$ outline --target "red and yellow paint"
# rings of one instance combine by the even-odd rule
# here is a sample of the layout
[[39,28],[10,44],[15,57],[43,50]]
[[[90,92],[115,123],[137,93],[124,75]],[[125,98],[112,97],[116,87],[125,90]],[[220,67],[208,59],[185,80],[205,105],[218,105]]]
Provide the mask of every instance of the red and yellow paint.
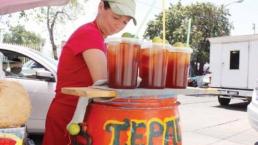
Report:
[[[109,144],[107,145],[119,145],[121,144],[126,145],[124,144],[131,145],[176,145],[181,142],[180,129],[179,130],[178,118],[176,118],[170,117],[172,118],[167,118],[163,121],[157,118],[153,118],[147,121],[148,120],[132,120],[126,119],[122,122],[114,120],[109,120],[104,124],[104,128],[102,128],[106,131],[111,132],[111,139]],[[126,142],[120,142],[120,135],[126,133],[127,135],[126,139],[127,138]]]
[[87,132],[92,140],[92,145],[182,145],[181,140],[181,135],[179,119],[179,115],[175,97],[167,98],[163,99],[157,98],[147,98],[134,100],[130,99],[123,99],[115,100],[109,103],[105,102],[93,102],[88,106],[85,121],[84,123],[87,124]]

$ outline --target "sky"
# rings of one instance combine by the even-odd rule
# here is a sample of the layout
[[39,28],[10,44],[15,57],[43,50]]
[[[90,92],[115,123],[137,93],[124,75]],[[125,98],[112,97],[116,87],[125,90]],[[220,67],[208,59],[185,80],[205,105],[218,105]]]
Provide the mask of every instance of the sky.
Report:
[[[256,33],[258,33],[258,10],[257,8],[258,4],[258,0],[245,0],[241,3],[233,3],[238,0],[181,0],[183,5],[188,5],[192,3],[201,2],[210,2],[218,6],[227,5],[226,8],[228,8],[231,15],[228,20],[233,24],[234,28],[231,32],[231,35],[241,35],[254,34],[253,25],[254,23],[256,26]],[[124,32],[130,32],[134,34],[138,34],[139,38],[141,38],[146,28],[147,21],[153,20],[157,14],[161,13],[163,9],[162,4],[162,0],[136,0],[136,13],[137,25],[135,26],[131,20],[124,30],[114,36],[120,36]],[[80,16],[77,20],[70,22],[66,22],[64,30],[66,36],[61,36],[66,41],[72,33],[80,26],[85,23],[92,21],[96,16],[97,12],[97,8],[100,0],[88,0],[85,5],[85,14]],[[27,30],[34,31],[42,35],[47,38],[48,36],[46,30],[40,29],[38,28],[38,24],[32,22],[26,26]],[[167,8],[171,4],[175,4],[180,0],[164,0]],[[57,42],[58,46],[60,44]]]
[[[225,7],[228,8],[231,15],[229,18],[230,22],[233,24],[234,28],[231,32],[231,35],[241,35],[254,34],[253,25],[255,23],[258,30],[258,10],[257,8],[258,4],[258,0],[245,0],[241,3],[233,3],[238,0],[181,0],[182,4],[186,5],[197,2],[210,2],[214,4],[219,6],[223,4],[228,6]],[[137,33],[140,38],[142,37],[148,21],[154,19],[156,14],[159,14],[163,10],[162,0],[135,0],[137,6],[136,11],[137,27],[131,21],[128,25],[124,30],[116,35],[121,35],[121,33],[126,32]],[[87,10],[86,14],[79,19],[72,23],[67,25],[67,30],[71,33],[78,27],[84,23],[88,22],[94,19],[97,13],[97,7],[100,0],[89,0],[86,4],[86,10]],[[167,7],[170,3],[175,4],[180,0],[164,0]]]

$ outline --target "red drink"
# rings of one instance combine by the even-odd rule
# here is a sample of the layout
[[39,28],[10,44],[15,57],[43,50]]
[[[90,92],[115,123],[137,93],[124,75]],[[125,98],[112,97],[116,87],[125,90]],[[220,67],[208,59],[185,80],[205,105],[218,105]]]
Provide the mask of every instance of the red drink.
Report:
[[[139,68],[140,76],[142,79],[142,81],[140,87],[147,88],[164,88],[166,84],[167,63],[167,49],[163,48],[163,45],[161,44],[154,44],[151,46],[148,47],[150,48],[142,48],[140,52],[140,64]],[[165,45],[165,47],[169,47],[169,45]]]
[[123,38],[119,40],[110,40],[108,43],[108,51],[107,55],[108,61],[107,60],[108,66],[108,83],[109,87],[114,88],[136,88],[137,86],[138,65],[138,61],[140,48],[140,44],[138,43],[136,39],[128,38]]
[[168,67],[167,72],[166,87],[171,88],[186,88],[187,86],[187,80],[189,69],[190,59],[190,55],[192,50],[189,47],[188,49],[182,48],[178,48],[176,49],[171,51],[171,49],[168,53]]

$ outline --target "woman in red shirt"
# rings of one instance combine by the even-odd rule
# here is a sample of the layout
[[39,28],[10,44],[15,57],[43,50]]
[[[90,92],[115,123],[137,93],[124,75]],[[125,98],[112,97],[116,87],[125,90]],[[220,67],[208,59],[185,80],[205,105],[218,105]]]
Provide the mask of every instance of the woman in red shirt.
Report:
[[52,102],[47,115],[45,135],[44,136],[43,145],[66,145],[70,143],[69,136],[66,127],[72,118],[74,112],[78,101],[78,97],[67,95],[61,93],[61,88],[66,87],[86,87],[91,85],[98,80],[107,79],[107,69],[106,46],[103,40],[108,36],[121,31],[132,18],[136,25],[136,21],[134,17],[135,11],[135,4],[134,0],[101,0],[98,7],[98,13],[94,21],[86,24],[77,29],[71,36],[64,46],[62,52],[58,65],[57,78],[56,95]]

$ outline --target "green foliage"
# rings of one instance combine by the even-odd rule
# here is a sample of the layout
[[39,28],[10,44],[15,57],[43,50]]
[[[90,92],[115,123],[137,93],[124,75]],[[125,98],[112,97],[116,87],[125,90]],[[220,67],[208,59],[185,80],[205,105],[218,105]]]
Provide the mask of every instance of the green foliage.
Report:
[[[190,45],[193,49],[192,59],[191,60],[192,64],[199,62],[202,66],[205,62],[209,62],[209,43],[207,38],[221,36],[225,35],[229,35],[231,30],[232,26],[229,22],[228,18],[229,14],[228,10],[223,7],[218,7],[210,3],[195,3],[187,6],[183,6],[180,2],[174,5],[170,5],[169,9],[166,12],[166,38],[172,45],[176,42],[186,42],[187,36],[188,21],[191,17],[192,21],[191,33],[190,41]],[[144,37],[151,39],[156,36],[162,36],[162,13],[158,14],[154,20],[150,21],[145,32]]]
[[[71,0],[68,4],[64,6],[60,6],[42,7],[29,10],[23,11],[9,15],[5,15],[4,18],[0,17],[0,25],[3,24],[9,27],[11,27],[11,23],[13,27],[13,25],[22,24],[26,25],[27,20],[28,21],[33,21],[37,23],[39,28],[40,29],[49,33],[49,38],[47,38],[50,42],[53,50],[54,58],[57,59],[57,50],[58,44],[62,41],[67,37],[67,32],[65,31],[63,26],[69,22],[75,21],[80,15],[85,13],[85,6],[84,4],[89,0]],[[11,22],[11,19],[19,17],[19,21],[13,22]],[[60,42],[58,43],[55,42]]]
[[121,36],[121,37],[128,38],[134,38],[136,36],[128,32],[124,32]]
[[[71,21],[77,19],[78,14],[82,14],[84,9],[83,4],[79,3],[79,0],[71,0],[69,4],[65,6],[61,7],[53,7],[41,8],[39,13],[37,13],[37,15],[35,19],[39,21],[44,22],[47,24],[47,28],[49,35],[49,39],[52,46],[54,57],[56,59],[58,59],[57,54],[57,46],[55,41],[57,41],[57,37],[55,36],[60,36],[60,35],[62,32],[65,36],[64,32],[66,32],[61,28],[62,29],[58,32],[57,28],[62,26],[59,24],[64,24],[68,21]],[[61,42],[61,40],[58,41]],[[57,34],[59,35],[54,35]]]
[[16,25],[18,26],[12,27],[10,28],[9,33],[5,33],[4,35],[3,42],[7,43],[11,43],[23,45],[34,47],[41,48],[44,42],[44,41],[41,37],[41,36],[32,32],[26,30],[24,26],[20,25]]

